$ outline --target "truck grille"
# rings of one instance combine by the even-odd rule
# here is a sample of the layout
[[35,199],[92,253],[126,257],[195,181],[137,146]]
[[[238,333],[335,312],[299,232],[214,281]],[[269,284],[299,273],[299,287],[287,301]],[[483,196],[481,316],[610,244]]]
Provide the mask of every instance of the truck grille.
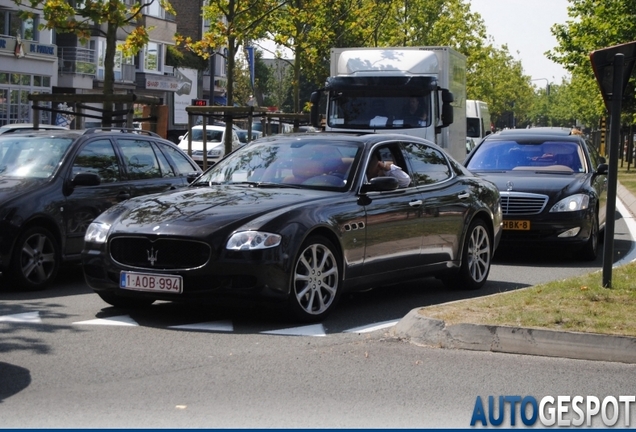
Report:
[[538,214],[542,212],[548,200],[548,196],[539,194],[516,192],[501,192],[502,211],[504,215],[525,215]]
[[209,261],[211,254],[211,247],[205,243],[194,241],[176,239],[150,238],[137,236],[133,237],[118,237],[110,240],[110,256],[116,262],[123,265],[147,269],[190,269],[203,266]]

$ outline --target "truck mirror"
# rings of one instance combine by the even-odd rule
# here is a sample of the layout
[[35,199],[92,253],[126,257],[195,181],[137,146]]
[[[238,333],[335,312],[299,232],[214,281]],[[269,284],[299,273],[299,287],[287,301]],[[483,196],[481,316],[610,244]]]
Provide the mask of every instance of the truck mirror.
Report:
[[319,120],[319,103],[321,95],[321,91],[316,91],[311,93],[310,100],[311,105],[310,110],[310,122],[312,126],[318,128],[320,127]]
[[441,118],[442,122],[442,127],[446,127],[453,123],[454,118],[453,111],[453,107],[451,104],[454,100],[453,94],[447,89],[443,89],[441,94],[443,103],[442,106]]

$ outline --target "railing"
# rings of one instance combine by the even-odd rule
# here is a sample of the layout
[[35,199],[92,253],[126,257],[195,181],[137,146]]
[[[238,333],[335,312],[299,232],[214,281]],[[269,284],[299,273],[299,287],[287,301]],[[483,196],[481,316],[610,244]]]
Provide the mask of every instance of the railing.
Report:
[[58,56],[59,62],[58,69],[59,73],[85,74],[83,75],[95,76],[97,70],[95,58],[95,50],[76,47],[58,47]]

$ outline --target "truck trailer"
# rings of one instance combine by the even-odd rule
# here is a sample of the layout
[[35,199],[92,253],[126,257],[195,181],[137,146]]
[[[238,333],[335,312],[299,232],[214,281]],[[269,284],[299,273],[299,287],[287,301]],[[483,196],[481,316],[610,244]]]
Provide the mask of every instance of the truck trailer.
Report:
[[[314,92],[311,97],[311,121],[315,127],[323,126],[324,131],[356,132],[399,133],[425,138],[439,145],[460,162],[466,157],[466,61],[463,55],[449,47],[401,47],[397,48],[331,48],[330,75],[327,80],[325,87]],[[322,95],[326,95],[326,114],[322,126],[319,118],[319,105]]]

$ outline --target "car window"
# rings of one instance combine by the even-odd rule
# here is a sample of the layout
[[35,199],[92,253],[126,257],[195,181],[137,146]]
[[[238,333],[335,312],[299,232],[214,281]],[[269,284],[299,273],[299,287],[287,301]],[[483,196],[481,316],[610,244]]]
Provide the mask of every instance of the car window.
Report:
[[422,144],[410,143],[405,143],[403,147],[411,168],[411,176],[414,183],[418,185],[427,184],[431,184],[443,181],[451,177],[451,169],[448,164],[447,160],[444,156],[441,151]]
[[36,138],[9,134],[0,140],[0,176],[6,176],[26,178],[47,178],[53,175],[60,163],[62,157],[72,142],[72,139],[64,138]]
[[156,155],[149,141],[134,139],[119,139],[118,142],[124,158],[130,179],[141,179],[162,178],[162,173]]
[[[168,161],[164,153],[159,151],[155,147],[155,153],[160,165],[160,170],[163,177],[174,177],[177,175],[172,167]],[[157,145],[156,143],[153,145]]]
[[577,172],[585,172],[584,156],[581,147],[577,142],[552,140],[525,142],[512,140],[498,141],[484,141],[477,149],[466,167],[470,170],[521,170]]
[[176,167],[179,174],[191,173],[197,170],[196,166],[182,153],[173,147],[169,145],[161,143],[157,143],[162,153],[168,157]]
[[99,175],[102,183],[106,183],[120,181],[120,170],[118,161],[113,147],[109,139],[101,139],[90,142],[84,146],[73,162],[72,172],[73,176],[81,172],[86,173],[93,173]]
[[[224,131],[209,129],[206,128],[206,141],[213,142],[222,142],[223,132]],[[192,129],[192,141],[203,141],[203,129]]]

